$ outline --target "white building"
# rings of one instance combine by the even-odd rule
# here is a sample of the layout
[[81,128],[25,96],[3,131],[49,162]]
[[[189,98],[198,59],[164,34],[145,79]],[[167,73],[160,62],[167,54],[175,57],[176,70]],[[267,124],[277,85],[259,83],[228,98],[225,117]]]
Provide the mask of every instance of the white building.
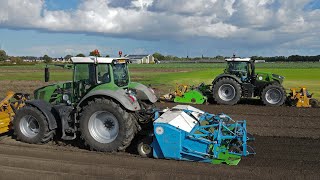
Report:
[[134,64],[152,64],[156,63],[155,58],[154,59],[153,55],[127,55],[124,57],[129,58],[129,61]]

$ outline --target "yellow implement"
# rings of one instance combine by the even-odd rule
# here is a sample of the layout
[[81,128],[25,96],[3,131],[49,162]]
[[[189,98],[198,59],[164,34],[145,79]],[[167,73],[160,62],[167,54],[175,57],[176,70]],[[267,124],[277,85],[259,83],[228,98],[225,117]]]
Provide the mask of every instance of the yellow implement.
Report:
[[[11,91],[9,91],[6,96],[0,103],[0,134],[7,132],[10,130],[11,122],[12,121],[15,114],[14,112],[24,106],[26,101],[28,97],[26,95],[19,93],[15,93]],[[14,100],[12,102],[12,99],[16,99]]]
[[317,100],[312,98],[312,94],[309,94],[306,87],[301,87],[299,88],[293,88],[289,89],[291,90],[289,98],[290,98],[291,104],[296,106],[297,107],[318,107],[319,105],[318,101]]

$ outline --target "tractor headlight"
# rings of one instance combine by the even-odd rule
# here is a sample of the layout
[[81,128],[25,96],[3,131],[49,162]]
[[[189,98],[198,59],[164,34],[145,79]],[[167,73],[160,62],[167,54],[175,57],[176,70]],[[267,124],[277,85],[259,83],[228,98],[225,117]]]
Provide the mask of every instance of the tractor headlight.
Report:
[[136,95],[138,93],[133,89],[127,89],[127,92],[126,93],[130,95]]
[[284,76],[281,76],[276,74],[272,74],[273,77],[276,78],[280,79],[284,79]]
[[67,102],[69,100],[69,96],[67,94],[63,94],[63,98],[62,96],[63,101]]

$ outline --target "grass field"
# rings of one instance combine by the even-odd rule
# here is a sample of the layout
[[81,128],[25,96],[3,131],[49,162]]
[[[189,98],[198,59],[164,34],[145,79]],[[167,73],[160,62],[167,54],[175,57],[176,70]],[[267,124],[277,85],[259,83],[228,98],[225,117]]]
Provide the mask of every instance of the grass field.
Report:
[[[182,83],[192,85],[197,85],[202,82],[210,84],[214,78],[223,71],[225,64],[202,64],[145,64],[141,65],[133,64],[129,66],[132,81],[137,81],[147,85],[150,84],[154,87],[159,90],[159,94],[170,92],[170,90],[173,90],[176,83]],[[265,63],[261,64],[257,64],[256,67],[257,71],[270,72],[284,76],[285,76],[284,86],[288,89],[291,87],[306,86],[310,92],[314,93],[314,97],[320,99],[320,63]],[[31,66],[0,66],[0,97],[3,97],[7,90],[13,90],[19,92],[24,92],[31,93],[36,88],[48,84],[43,82],[43,74],[44,65],[42,64]],[[71,70],[63,69],[59,67],[50,67],[51,75],[50,80],[53,82],[71,80],[72,76]]]

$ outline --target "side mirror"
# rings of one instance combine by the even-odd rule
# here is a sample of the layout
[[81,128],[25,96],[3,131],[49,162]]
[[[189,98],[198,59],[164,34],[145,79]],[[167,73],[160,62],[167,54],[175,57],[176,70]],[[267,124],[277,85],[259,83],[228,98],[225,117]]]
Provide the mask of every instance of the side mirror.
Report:
[[50,72],[49,73],[49,69],[46,65],[45,70],[45,75],[44,79],[45,77],[45,82],[49,82]]

